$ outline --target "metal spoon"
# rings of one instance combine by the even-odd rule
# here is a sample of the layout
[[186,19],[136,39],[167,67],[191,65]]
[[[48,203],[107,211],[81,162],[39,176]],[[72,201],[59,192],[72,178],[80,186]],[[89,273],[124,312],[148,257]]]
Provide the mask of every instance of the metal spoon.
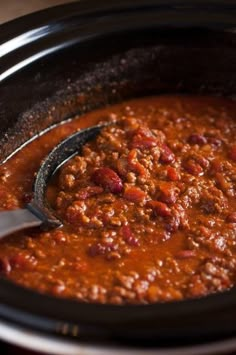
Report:
[[62,222],[55,216],[53,210],[48,205],[45,200],[45,191],[49,180],[56,170],[61,166],[69,159],[80,152],[85,143],[95,138],[104,127],[110,124],[110,123],[91,127],[80,131],[70,136],[57,145],[50,153],[43,162],[36,176],[33,189],[33,199],[30,203],[26,205],[25,209],[20,209],[3,212],[0,212],[0,239],[14,232],[33,227],[50,228],[55,228],[61,226]]

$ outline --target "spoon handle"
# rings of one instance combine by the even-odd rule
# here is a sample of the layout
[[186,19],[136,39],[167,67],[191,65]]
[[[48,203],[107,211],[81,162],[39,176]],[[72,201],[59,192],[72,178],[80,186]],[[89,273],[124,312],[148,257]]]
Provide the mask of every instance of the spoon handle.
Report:
[[43,223],[42,220],[37,217],[27,209],[16,209],[18,210],[0,212],[0,239],[12,233],[25,229],[32,227],[40,226]]

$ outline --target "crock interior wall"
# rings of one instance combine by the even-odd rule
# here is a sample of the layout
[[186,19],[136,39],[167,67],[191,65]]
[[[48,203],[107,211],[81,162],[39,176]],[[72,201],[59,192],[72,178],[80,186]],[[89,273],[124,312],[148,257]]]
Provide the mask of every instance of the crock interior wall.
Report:
[[[2,161],[29,139],[50,126],[72,116],[76,113],[81,114],[100,107],[126,99],[144,95],[168,93],[196,93],[233,96],[236,91],[236,52],[233,34],[193,29],[188,31],[179,29],[166,30],[162,28],[151,31],[146,31],[130,33],[110,34],[105,37],[89,40],[55,52],[49,56],[44,57],[11,76],[2,83],[0,90],[0,148],[1,154],[0,161]],[[30,56],[30,49],[22,48],[29,51]]]

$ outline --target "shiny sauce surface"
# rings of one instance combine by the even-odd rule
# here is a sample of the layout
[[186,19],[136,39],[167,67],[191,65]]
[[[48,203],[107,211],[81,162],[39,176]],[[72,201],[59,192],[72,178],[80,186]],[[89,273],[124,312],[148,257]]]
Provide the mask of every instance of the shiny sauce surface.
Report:
[[74,132],[107,120],[114,122],[102,130],[98,137],[84,146],[82,152],[64,165],[48,187],[47,198],[64,224],[61,228],[46,232],[34,228],[8,237],[0,242],[0,275],[23,286],[60,297],[77,299],[82,302],[122,304],[143,304],[199,297],[229,289],[235,285],[236,275],[236,103],[228,98],[172,95],[136,99],[90,113],[54,128],[27,145],[0,167],[0,210],[20,209],[31,200],[34,177],[43,159],[57,143]]

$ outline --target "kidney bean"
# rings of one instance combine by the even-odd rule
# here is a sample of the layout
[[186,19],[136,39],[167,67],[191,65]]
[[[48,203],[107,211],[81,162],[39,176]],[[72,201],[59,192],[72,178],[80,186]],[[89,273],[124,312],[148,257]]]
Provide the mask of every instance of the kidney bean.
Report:
[[107,191],[109,191],[115,194],[119,194],[123,189],[123,183],[121,179],[115,171],[109,168],[106,167],[102,168],[96,169],[92,176],[92,181],[96,184],[101,186]]
[[133,246],[137,246],[139,245],[139,241],[137,237],[135,237],[135,236],[130,227],[131,226],[125,225],[121,227],[121,233],[123,236],[123,238],[128,245]]
[[141,150],[144,149],[149,149],[153,147],[157,146],[157,141],[155,137],[150,137],[134,136],[130,145],[131,148],[137,148]]
[[202,136],[204,135],[198,134],[193,134],[189,136],[188,141],[191,144],[203,145],[207,143],[207,141],[206,137]]
[[160,162],[164,164],[167,164],[173,162],[175,160],[175,156],[174,154],[169,147],[165,144],[164,143],[161,147],[161,151]]
[[167,217],[171,215],[171,210],[165,203],[158,201],[148,201],[147,206],[152,208],[153,212],[155,216]]
[[131,140],[130,147],[131,149],[136,148],[141,150],[145,149],[149,149],[158,145],[158,141],[157,137],[154,136],[151,130],[147,127],[142,126],[144,127],[139,127],[135,132]]

